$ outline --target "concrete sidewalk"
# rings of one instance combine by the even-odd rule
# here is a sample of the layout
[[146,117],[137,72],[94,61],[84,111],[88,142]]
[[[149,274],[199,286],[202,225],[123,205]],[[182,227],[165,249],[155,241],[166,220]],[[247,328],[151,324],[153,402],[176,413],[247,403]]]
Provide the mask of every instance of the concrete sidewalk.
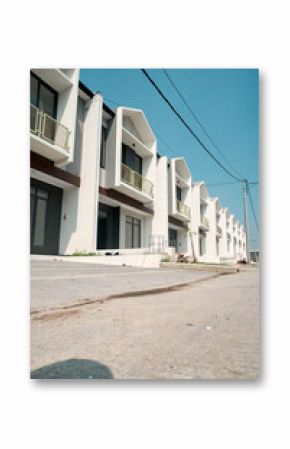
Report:
[[178,270],[165,268],[157,269],[148,269],[132,267],[112,266],[88,263],[90,264],[73,262],[49,259],[31,260],[31,312],[45,311],[63,307],[68,307],[85,301],[89,301],[105,299],[109,296],[116,295],[130,294],[143,291],[151,292],[155,289],[168,289],[171,287],[180,286],[212,277],[217,274],[204,271],[200,272],[196,271]]

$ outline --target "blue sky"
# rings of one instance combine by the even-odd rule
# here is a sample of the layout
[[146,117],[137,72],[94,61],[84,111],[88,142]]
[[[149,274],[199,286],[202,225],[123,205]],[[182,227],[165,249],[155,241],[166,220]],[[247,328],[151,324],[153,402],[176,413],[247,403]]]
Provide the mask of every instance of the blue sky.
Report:
[[[212,139],[234,168],[250,181],[259,181],[258,159],[259,73],[257,69],[167,69],[170,76]],[[98,91],[104,96],[106,104],[113,109],[119,105],[141,108],[144,112],[157,137],[159,153],[171,157],[184,156],[191,171],[194,181],[206,180],[210,196],[219,196],[223,206],[228,206],[231,211],[243,223],[242,188],[240,183],[217,186],[211,184],[236,182],[215,164],[176,117],[145,77],[140,69],[81,69],[80,80],[94,92]],[[209,140],[177,94],[161,69],[147,69],[150,75],[182,116],[212,152],[229,170],[233,171]],[[250,247],[259,249],[259,236],[249,204],[248,205],[250,232]],[[259,186],[252,186],[251,193],[256,213],[259,219]],[[167,146],[159,137],[165,140]]]

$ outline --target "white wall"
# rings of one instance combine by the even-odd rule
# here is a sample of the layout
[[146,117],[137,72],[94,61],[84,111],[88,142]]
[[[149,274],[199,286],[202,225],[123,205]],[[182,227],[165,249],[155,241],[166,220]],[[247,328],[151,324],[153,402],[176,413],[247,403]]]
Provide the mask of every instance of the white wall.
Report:
[[81,171],[81,184],[79,189],[68,189],[64,191],[62,211],[62,216],[60,240],[60,254],[71,254],[77,251],[84,251],[86,252],[95,251],[96,247],[97,219],[97,207],[99,191],[99,176],[100,148],[102,109],[102,97],[97,95],[87,102],[86,107],[85,118],[83,130],[83,141]]
[[167,243],[168,237],[168,180],[167,167],[168,161],[167,157],[160,157],[157,161],[155,172],[155,193],[154,210],[154,214],[152,222],[152,235],[159,235],[164,236],[164,239]]
[[[60,92],[58,96],[57,119],[59,121],[71,131],[69,142],[69,157],[65,164],[74,160],[74,155],[75,128],[77,113],[78,91],[79,69],[72,69],[70,74],[70,78],[72,82],[72,86]],[[62,164],[58,165],[61,166]]]
[[199,185],[195,184],[191,187],[191,211],[192,209],[191,218],[192,216],[191,221],[190,227],[192,231],[192,235],[194,246],[195,257],[198,259],[200,257],[199,246],[199,236],[200,206],[200,189]]
[[207,258],[206,256],[207,261],[214,263],[219,263],[220,258],[217,254],[216,247],[216,200],[214,199],[209,198],[208,206],[207,211],[207,217],[209,221],[209,226],[210,224],[209,230],[207,234]]

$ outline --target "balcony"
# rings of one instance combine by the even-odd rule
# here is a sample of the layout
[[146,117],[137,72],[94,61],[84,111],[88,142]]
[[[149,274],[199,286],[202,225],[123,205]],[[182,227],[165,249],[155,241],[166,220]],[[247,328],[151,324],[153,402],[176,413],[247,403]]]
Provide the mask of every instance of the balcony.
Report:
[[69,146],[70,132],[67,127],[34,106],[30,104],[30,121],[31,143],[31,150],[45,157],[54,161],[59,162],[66,160],[69,155]]
[[208,221],[207,217],[202,217],[201,215],[200,222],[200,227],[207,231],[209,230],[209,219]]
[[216,225],[216,232],[218,236],[221,236],[222,234],[222,228],[218,225]]
[[123,164],[121,166],[121,181],[133,188],[143,193],[153,199],[154,194],[153,183],[143,176],[130,168],[127,165]]
[[177,212],[185,216],[189,219],[190,219],[191,215],[191,211],[190,207],[189,207],[182,202],[178,200],[177,199],[176,206]]

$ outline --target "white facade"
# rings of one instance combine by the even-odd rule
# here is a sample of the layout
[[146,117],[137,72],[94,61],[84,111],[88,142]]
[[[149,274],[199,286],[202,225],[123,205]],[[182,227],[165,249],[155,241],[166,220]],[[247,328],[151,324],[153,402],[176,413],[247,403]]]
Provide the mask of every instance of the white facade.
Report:
[[142,110],[119,106],[114,112],[104,105],[101,94],[94,94],[79,82],[78,69],[33,69],[31,77],[30,138],[31,160],[31,251],[40,254],[109,253],[117,251],[121,254],[159,253],[182,254],[200,262],[213,263],[234,263],[246,256],[246,245],[244,228],[228,210],[222,207],[218,198],[210,198],[204,181],[192,184],[191,174],[184,158],[169,158],[157,154],[157,140]]

